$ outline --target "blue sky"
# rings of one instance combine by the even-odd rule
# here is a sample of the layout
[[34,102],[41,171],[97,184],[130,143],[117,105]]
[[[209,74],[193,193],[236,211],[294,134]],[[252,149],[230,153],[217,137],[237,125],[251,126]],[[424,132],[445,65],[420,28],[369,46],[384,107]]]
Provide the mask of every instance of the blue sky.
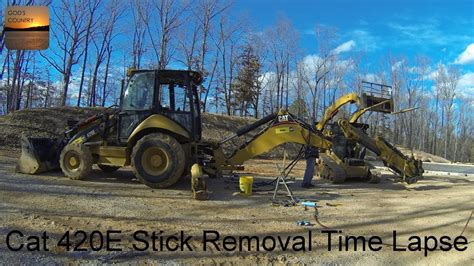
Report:
[[[275,25],[279,17],[286,17],[293,25],[299,34],[299,46],[302,50],[300,56],[303,57],[316,54],[316,42],[314,31],[317,24],[338,28],[339,44],[346,48],[345,56],[353,52],[362,52],[362,67],[370,72],[377,72],[381,61],[389,55],[398,56],[404,55],[412,62],[416,55],[424,54],[431,59],[431,66],[432,70],[439,61],[445,65],[455,64],[460,67],[462,75],[459,87],[464,93],[474,96],[474,0],[451,0],[447,1],[437,0],[393,0],[389,1],[376,0],[234,0],[230,10],[230,16],[237,18],[243,15],[248,21],[252,31],[259,32]],[[114,64],[121,66],[125,57],[120,49],[128,49],[129,38],[122,34],[118,38],[120,43],[113,57]],[[73,82],[77,83],[79,66],[74,66]],[[51,73],[57,76],[59,81],[59,73]],[[51,40],[51,45],[54,46],[55,41]],[[118,72],[124,70],[119,66]]]
[[[274,24],[279,16],[285,16],[291,21],[300,34],[300,44],[307,54],[314,53],[315,47],[314,30],[316,23],[338,28],[341,44],[353,40],[353,50],[365,51],[366,62],[378,64],[379,60],[388,54],[403,55],[413,58],[418,54],[424,54],[431,58],[434,63],[441,61],[446,64],[453,63],[456,59],[474,40],[474,1],[462,0],[443,1],[439,0],[418,0],[414,1],[402,0],[397,1],[367,0],[358,1],[340,0],[317,0],[313,1],[303,0],[279,0],[275,1],[267,0],[236,0],[233,10],[237,14],[244,13],[251,19],[254,30],[261,30]],[[462,65],[463,72],[474,71],[473,65]]]

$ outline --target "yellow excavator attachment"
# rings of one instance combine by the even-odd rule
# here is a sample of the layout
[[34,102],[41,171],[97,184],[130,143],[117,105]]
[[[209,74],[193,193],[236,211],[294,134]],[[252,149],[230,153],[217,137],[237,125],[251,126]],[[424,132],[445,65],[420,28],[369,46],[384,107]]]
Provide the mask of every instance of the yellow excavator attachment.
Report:
[[391,104],[393,100],[392,99],[388,99],[386,100],[380,101],[380,102],[370,106],[363,108],[359,109],[352,114],[349,120],[350,123],[356,123],[359,118],[365,113],[368,111],[377,111],[378,108],[379,109],[384,106],[387,107],[387,103],[390,108],[389,109],[389,110],[393,110],[393,104]]
[[413,156],[409,157],[403,154],[394,146],[380,136],[373,138],[369,137],[365,132],[353,126],[346,120],[340,119],[338,123],[344,135],[348,139],[356,141],[376,154],[384,163],[388,167],[400,175],[405,182],[409,183],[413,183],[422,178],[422,175],[424,171],[422,167],[422,161],[413,159]]
[[297,119],[285,110],[281,110],[276,114],[270,115],[242,129],[238,130],[236,134],[224,140],[221,144],[265,125],[265,127],[254,137],[236,150],[233,154],[228,157],[225,156],[221,145],[214,147],[213,158],[215,160],[214,167],[221,170],[238,169],[245,161],[267,152],[280,145],[286,143],[293,143],[305,145],[310,145],[321,150],[331,149],[332,143],[323,136],[320,132],[315,130],[311,125]]
[[331,105],[325,110],[323,117],[316,125],[316,129],[320,131],[322,131],[327,123],[336,115],[341,107],[349,103],[354,103],[359,106],[360,104],[361,106],[361,98],[355,93],[349,93],[340,97]]

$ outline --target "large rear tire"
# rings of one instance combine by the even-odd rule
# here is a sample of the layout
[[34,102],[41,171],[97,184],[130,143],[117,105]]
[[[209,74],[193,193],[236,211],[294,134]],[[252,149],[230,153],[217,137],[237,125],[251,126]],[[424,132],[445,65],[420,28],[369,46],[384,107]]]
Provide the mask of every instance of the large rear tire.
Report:
[[63,173],[71,179],[76,180],[80,180],[84,179],[88,175],[89,175],[92,169],[93,161],[92,155],[88,147],[82,144],[71,143],[65,146],[60,155],[60,167]]
[[142,183],[152,188],[166,188],[171,186],[179,180],[183,174],[186,162],[185,154],[182,146],[176,139],[169,135],[161,133],[153,133],[145,136],[136,143],[133,149],[131,157],[131,163],[134,174]]

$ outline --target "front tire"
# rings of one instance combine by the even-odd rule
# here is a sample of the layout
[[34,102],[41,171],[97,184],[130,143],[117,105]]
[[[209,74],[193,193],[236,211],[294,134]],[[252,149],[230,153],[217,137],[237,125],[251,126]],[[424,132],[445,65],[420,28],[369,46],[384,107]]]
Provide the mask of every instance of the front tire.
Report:
[[153,133],[145,136],[136,143],[132,151],[131,160],[132,168],[135,175],[142,183],[152,188],[166,188],[171,186],[179,180],[183,174],[186,162],[185,155],[182,145],[174,138],[169,135],[161,133]]
[[60,167],[63,173],[71,179],[74,180],[80,180],[84,179],[88,175],[89,175],[92,169],[93,161],[92,155],[88,147],[82,144],[70,143],[64,147],[60,155]]

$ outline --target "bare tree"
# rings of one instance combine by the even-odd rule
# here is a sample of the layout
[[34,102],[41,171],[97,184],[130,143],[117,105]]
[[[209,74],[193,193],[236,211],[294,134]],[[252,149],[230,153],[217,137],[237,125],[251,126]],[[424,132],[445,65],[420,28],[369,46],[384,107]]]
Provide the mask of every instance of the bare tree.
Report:
[[454,101],[456,94],[456,89],[459,81],[460,75],[459,69],[453,66],[451,66],[448,70],[446,83],[442,92],[442,95],[444,103],[444,107],[445,121],[445,125],[444,158],[448,158],[448,154],[449,152],[448,147],[450,147],[453,130],[454,126],[452,122],[453,116],[453,109]]
[[[182,22],[181,18],[189,6],[191,2],[174,0],[160,0],[158,1],[148,1],[143,4],[144,8],[138,12],[148,34],[149,39],[156,58],[158,69],[164,69],[168,64],[172,56],[172,48],[169,43],[174,39],[178,28]],[[157,16],[151,16],[149,12],[153,12]]]
[[[202,73],[205,77],[209,77],[201,87],[199,93],[203,110],[205,113],[207,105],[207,101],[211,87],[215,79],[219,56],[219,51],[215,50],[214,57],[208,62],[206,61],[207,57],[206,56],[211,48],[208,47],[209,39],[213,25],[213,21],[226,10],[231,4],[226,4],[216,0],[200,0],[190,9],[191,11],[186,21],[190,22],[185,29],[179,31],[179,46],[184,58],[183,63],[190,69],[194,68]],[[192,23],[192,27],[188,25]]]
[[[21,50],[17,50],[14,54],[15,54],[15,59],[11,61],[13,61],[13,71],[12,79],[11,83],[9,87],[10,89],[7,95],[7,101],[8,105],[7,110],[10,112],[19,109],[19,102],[21,98],[21,71],[23,67],[24,57],[25,53]],[[8,70],[8,76],[10,74]],[[7,80],[10,80],[9,76]]]
[[[207,87],[203,89],[204,88],[201,88],[200,95],[200,97],[203,109],[203,113],[207,111],[207,105],[209,94],[212,85],[216,79],[217,73],[217,68],[219,60],[219,52],[220,51],[216,50],[215,51],[214,59],[212,63],[212,67],[208,76],[207,85]],[[218,98],[216,98],[217,102]]]
[[[210,61],[209,66],[206,60],[209,49],[208,46],[208,39],[211,34],[212,23],[218,15],[222,15],[230,7],[232,3],[224,4],[220,5],[217,0],[205,0],[201,2],[200,7],[204,15],[200,20],[201,24],[202,32],[200,52],[200,57],[198,61],[200,65],[199,70],[209,77],[207,84],[207,88],[201,89],[200,94],[201,99],[205,98],[202,100],[204,112],[206,110],[207,102],[209,93],[211,89],[211,85],[215,79],[219,58],[219,53],[218,49],[214,49],[215,53],[213,60]],[[204,97],[201,96],[204,94]]]
[[459,99],[460,101],[458,115],[458,123],[456,123],[458,131],[459,131],[458,135],[455,139],[456,141],[453,158],[453,161],[457,161],[472,162],[472,152],[474,144],[473,134],[474,132],[474,117],[473,113],[474,109],[473,107],[474,99],[473,97],[460,96]]
[[233,115],[235,111],[234,104],[234,91],[233,84],[238,60],[237,59],[239,47],[239,41],[242,40],[242,36],[245,30],[244,23],[240,21],[231,22],[223,16],[221,16],[218,35],[216,43],[219,54],[221,56],[220,61],[222,72],[220,84],[221,84],[220,88],[223,92],[226,111],[227,115]]
[[[392,66],[392,68],[397,68],[401,79],[402,79],[400,93],[397,95],[398,97],[397,105],[400,106],[400,109],[415,108],[419,103],[418,91],[424,78],[424,73],[420,74],[418,68],[410,66],[406,57],[403,57],[397,64],[396,66]],[[415,132],[415,124],[414,113],[410,112],[398,116],[401,123],[396,125],[396,126],[400,128],[400,132],[404,132],[404,139],[403,143],[408,147],[413,147],[413,139]]]
[[310,93],[309,103],[310,107],[312,121],[314,122],[318,120],[319,109],[323,110],[326,108],[327,100],[327,89],[330,84],[330,74],[336,66],[337,55],[332,52],[336,38],[336,30],[333,28],[317,25],[315,29],[317,45],[317,54],[306,57],[302,63],[303,65],[301,71],[304,76],[303,78],[304,82],[308,88]]
[[80,106],[81,99],[85,73],[88,56],[89,46],[89,42],[90,36],[95,32],[99,20],[94,16],[100,7],[102,0],[92,0],[87,2],[87,19],[85,36],[84,41],[84,48],[83,62],[80,80],[79,87],[78,97],[77,102],[77,106]]
[[[105,80],[108,74],[108,70],[112,49],[111,44],[114,36],[114,30],[117,22],[122,11],[121,7],[118,1],[112,1],[103,12],[105,13],[101,15],[100,26],[97,33],[93,37],[93,43],[95,50],[95,61],[92,73],[92,79],[90,87],[90,99],[89,106],[96,106],[96,100],[97,94],[96,90],[98,81],[97,82],[99,69],[106,58],[107,58]],[[102,93],[102,98],[101,105],[104,106],[105,104],[105,91],[106,85],[104,85]]]
[[197,50],[197,44],[200,32],[200,29],[198,24],[197,19],[194,15],[188,17],[187,21],[193,21],[190,26],[186,27],[181,31],[177,34],[178,44],[178,49],[181,51],[183,59],[177,58],[177,60],[185,64],[188,70],[192,70],[197,64],[197,60],[196,56]]
[[[435,99],[434,119],[434,123],[432,147],[431,153],[437,154],[438,148],[437,150],[439,135],[438,137],[439,126],[439,122],[441,119],[441,128],[445,127],[444,126],[444,110],[445,110],[442,106],[442,97],[443,91],[447,81],[447,75],[446,70],[443,64],[438,63],[435,75],[435,94],[436,98]],[[440,113],[440,108],[441,110],[441,116]]]
[[197,7],[193,12],[194,16],[199,19],[199,27],[201,30],[201,40],[199,54],[199,58],[198,63],[200,67],[198,68],[201,72],[204,70],[206,56],[208,49],[207,45],[212,25],[214,19],[221,14],[231,6],[232,2],[222,4],[217,0],[199,0]]
[[147,7],[145,2],[138,0],[133,0],[130,5],[130,8],[133,19],[133,35],[131,43],[132,43],[132,62],[131,67],[135,69],[141,69],[141,61],[146,51],[145,45],[146,41],[146,28],[143,21],[149,21],[149,10]]
[[[290,58],[294,53],[296,49],[297,37],[296,32],[288,19],[283,17],[280,17],[275,27],[267,30],[266,34],[270,48],[270,61],[276,74],[276,106],[272,106],[273,110],[283,107],[283,102],[288,93],[285,94],[285,87],[288,92],[288,81]],[[285,84],[285,77],[286,79],[286,87]]]
[[63,90],[61,102],[61,105],[66,105],[67,95],[72,72],[72,67],[77,64],[84,51],[85,50],[80,49],[80,46],[85,37],[87,30],[86,23],[85,23],[87,15],[85,11],[86,10],[83,1],[75,0],[71,1],[61,0],[60,5],[52,8],[55,20],[56,27],[52,27],[52,39],[56,41],[57,49],[50,49],[47,54],[41,52],[41,56],[63,76]]
[[413,121],[414,125],[411,127],[415,128],[415,124],[419,126],[417,137],[417,144],[418,149],[422,150],[426,150],[428,145],[429,133],[429,119],[430,121],[429,103],[427,77],[429,70],[430,61],[428,57],[422,55],[416,56],[416,64],[415,71],[418,76],[419,84],[417,101],[416,105],[419,109],[412,115],[414,116]]

